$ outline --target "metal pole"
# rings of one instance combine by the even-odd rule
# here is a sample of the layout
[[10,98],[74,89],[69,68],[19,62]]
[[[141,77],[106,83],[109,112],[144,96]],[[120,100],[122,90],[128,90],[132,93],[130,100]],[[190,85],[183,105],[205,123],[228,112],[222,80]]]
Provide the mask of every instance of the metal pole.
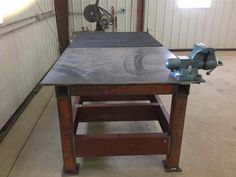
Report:
[[58,35],[60,49],[60,53],[63,53],[65,49],[66,49],[69,44],[69,27],[68,10],[68,0],[54,0],[55,10],[57,23]]
[[137,0],[137,4],[138,2],[137,7],[137,32],[143,32],[144,24],[144,14],[145,4],[145,0]]

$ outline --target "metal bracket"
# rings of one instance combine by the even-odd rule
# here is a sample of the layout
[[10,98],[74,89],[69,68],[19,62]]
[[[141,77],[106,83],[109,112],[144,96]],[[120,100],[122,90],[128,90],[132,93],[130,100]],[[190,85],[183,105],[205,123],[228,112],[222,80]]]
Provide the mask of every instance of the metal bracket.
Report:
[[72,173],[73,172],[69,172],[65,171],[64,166],[62,169],[62,177],[71,177],[75,175],[79,175],[80,169],[80,165],[78,162],[76,165],[76,171]]
[[166,161],[164,160],[162,161],[166,172],[182,172],[182,169],[180,167],[174,168],[168,168],[166,164]]

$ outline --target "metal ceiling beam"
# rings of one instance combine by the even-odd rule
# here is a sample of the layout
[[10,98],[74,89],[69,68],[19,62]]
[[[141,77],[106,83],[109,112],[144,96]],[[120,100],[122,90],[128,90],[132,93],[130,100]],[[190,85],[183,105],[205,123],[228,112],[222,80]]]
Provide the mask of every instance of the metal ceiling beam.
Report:
[[145,0],[137,0],[137,32],[143,32],[144,30],[144,14],[145,4]]
[[68,0],[54,0],[55,7],[56,19],[57,23],[58,35],[60,49],[60,53],[63,53],[66,48],[68,47],[69,43],[69,28],[68,11]]

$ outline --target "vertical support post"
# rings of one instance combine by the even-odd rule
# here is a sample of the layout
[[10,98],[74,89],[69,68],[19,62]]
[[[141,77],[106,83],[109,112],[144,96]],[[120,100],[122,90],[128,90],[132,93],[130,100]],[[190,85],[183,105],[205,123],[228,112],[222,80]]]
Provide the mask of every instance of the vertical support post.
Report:
[[69,27],[68,10],[68,0],[54,0],[55,9],[57,25],[58,36],[60,49],[60,53],[62,54],[69,44]]
[[142,32],[144,31],[143,27],[144,29],[144,14],[145,4],[145,0],[137,0],[137,32]]
[[77,171],[76,161],[75,146],[75,136],[73,126],[73,118],[72,107],[71,98],[68,92],[68,88],[63,86],[59,86],[55,88],[57,97],[58,109],[59,118],[60,126],[60,130],[63,156],[64,166],[64,171],[67,173],[76,173]]
[[[111,13],[114,18],[115,18],[115,10],[113,5],[111,8]],[[115,32],[115,22],[112,26],[112,32]]]
[[188,95],[189,93],[190,85],[178,85],[176,91],[172,97],[171,111],[170,116],[169,132],[168,133],[171,138],[171,140],[168,154],[165,163],[165,167],[167,172],[178,172],[182,171],[180,167],[179,168],[179,164],[181,149],[183,132],[187,102]]

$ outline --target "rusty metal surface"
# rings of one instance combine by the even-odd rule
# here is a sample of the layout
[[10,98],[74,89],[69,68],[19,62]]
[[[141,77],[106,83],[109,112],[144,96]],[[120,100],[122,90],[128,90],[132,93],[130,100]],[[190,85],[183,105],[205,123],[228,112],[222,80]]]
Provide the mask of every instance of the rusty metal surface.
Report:
[[58,97],[57,99],[58,107],[58,111],[60,126],[60,130],[62,146],[62,152],[63,156],[64,168],[65,172],[71,173],[75,173],[77,172],[76,159],[74,152],[75,145],[74,143],[73,124],[73,115],[72,110],[71,99],[72,98],[63,96],[64,97]]
[[112,95],[114,96],[83,96],[82,99],[85,103],[86,101],[91,102],[93,101],[96,102],[113,101],[145,101],[150,100],[148,99],[152,96],[150,95],[124,95],[118,96]]
[[155,94],[161,95],[172,94],[176,92],[176,89],[177,85],[175,84],[124,84],[115,85],[109,84],[111,85],[105,84],[107,85],[82,85],[62,86],[58,86],[60,87],[64,87],[70,92],[68,92],[70,96],[79,96],[77,95],[84,96],[102,96],[100,95],[107,96],[112,96],[137,95],[157,95]]
[[100,134],[94,135],[76,135],[76,153],[77,157],[89,157],[110,156],[119,156],[124,155],[122,156],[135,155],[154,155],[167,154],[168,150],[169,142],[169,136],[165,133],[138,133],[134,134],[104,134],[98,135]]
[[162,111],[159,105],[157,104],[144,103],[116,104],[104,104],[100,103],[94,104],[96,103],[89,105],[81,105],[78,109],[77,118],[78,122],[106,122],[113,121],[111,122],[128,121],[147,121],[158,120],[163,117],[164,119]]
[[171,77],[168,70],[166,69],[165,64],[166,59],[175,57],[170,51],[162,47],[139,47],[137,48],[68,48],[49,72],[43,80],[41,84],[48,85],[99,85],[136,84],[179,84],[184,82],[178,81]]
[[145,0],[137,0],[137,31],[140,32],[144,30],[144,21],[145,11],[144,13],[145,9]]
[[170,112],[169,129],[168,133],[171,138],[171,140],[169,148],[169,152],[166,158],[165,165],[166,170],[174,169],[178,170],[179,168],[180,155],[181,151],[183,133],[187,103],[190,86],[188,85],[184,85],[186,86],[180,85],[182,86],[178,86],[177,91],[172,97],[171,110]]
[[55,8],[56,17],[57,25],[58,37],[60,49],[60,53],[61,53],[68,47],[69,43],[69,26],[68,11],[68,1],[66,0],[54,0]]
[[70,45],[69,47],[72,48],[82,48],[93,47],[104,48],[109,47],[107,48],[120,47],[162,47],[162,44],[159,42],[153,37],[148,33],[140,32],[110,32],[106,33],[102,32],[80,32]]

